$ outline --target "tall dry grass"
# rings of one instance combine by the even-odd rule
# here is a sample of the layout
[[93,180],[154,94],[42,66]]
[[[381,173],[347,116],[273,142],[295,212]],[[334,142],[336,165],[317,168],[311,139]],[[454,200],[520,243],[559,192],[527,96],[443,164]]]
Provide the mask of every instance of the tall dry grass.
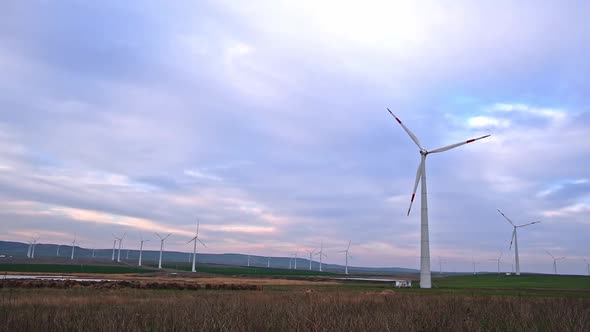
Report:
[[300,292],[244,291],[195,291],[140,290],[48,289],[2,289],[0,293],[0,331],[265,331],[414,331],[435,330],[460,331],[590,331],[590,303],[589,299],[492,296],[392,294],[349,292],[304,293]]

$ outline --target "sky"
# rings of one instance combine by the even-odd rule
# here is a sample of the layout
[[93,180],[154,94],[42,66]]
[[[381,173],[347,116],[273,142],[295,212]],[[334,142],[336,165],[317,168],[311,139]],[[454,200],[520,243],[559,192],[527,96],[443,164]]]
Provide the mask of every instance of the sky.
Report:
[[522,271],[552,273],[553,261],[545,251],[568,258],[559,262],[559,273],[584,274],[590,254],[587,237],[590,232],[590,100],[590,22],[588,1],[284,1],[32,1],[1,1],[0,7],[0,239],[25,242],[36,236],[43,243],[69,244],[75,237],[82,247],[111,248],[113,235],[128,232],[122,247],[138,248],[140,236],[150,239],[146,249],[158,248],[156,233],[172,233],[164,248],[190,252],[197,219],[200,223],[200,238],[208,245],[199,252],[286,256],[298,250],[300,258],[323,242],[329,263],[344,264],[342,251],[351,240],[352,266],[419,268],[420,220],[419,198],[410,216],[406,214],[420,156],[416,146],[385,109],[389,108],[431,149],[490,133],[492,137],[426,158],[432,270],[471,271],[474,259],[478,270],[495,271],[495,259],[502,253],[503,269],[510,270],[514,253],[509,248],[513,227],[496,211],[500,209],[517,224],[539,220],[543,222],[519,229],[518,237]]

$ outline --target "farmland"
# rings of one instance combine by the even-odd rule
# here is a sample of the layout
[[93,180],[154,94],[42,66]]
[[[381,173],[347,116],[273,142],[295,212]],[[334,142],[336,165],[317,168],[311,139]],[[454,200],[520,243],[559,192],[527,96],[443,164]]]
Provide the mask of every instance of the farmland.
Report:
[[[189,265],[173,266],[180,269],[158,272],[151,268],[139,269],[122,266],[98,266],[83,266],[83,275],[111,274],[114,280],[101,282],[51,281],[0,280],[0,331],[64,330],[111,331],[173,330],[178,331],[383,331],[454,330],[564,330],[581,331],[590,329],[590,278],[578,276],[529,275],[509,276],[492,274],[447,276],[433,279],[435,289],[419,289],[416,282],[412,289],[393,289],[389,283],[337,280],[329,273],[305,275],[309,271],[203,265],[197,274],[182,272]],[[0,265],[2,271],[71,273],[79,265],[23,264]],[[167,276],[172,271],[180,272],[179,276]]]
[[470,295],[439,295],[433,294],[419,295],[389,291],[352,291],[340,290],[326,291],[295,290],[288,292],[262,291],[234,291],[120,290],[71,289],[67,290],[45,289],[5,289],[0,292],[0,330],[5,331],[62,331],[66,330],[105,331],[133,331],[156,330],[193,331],[405,331],[432,330],[563,330],[582,331],[590,329],[590,300],[578,298],[552,298]]

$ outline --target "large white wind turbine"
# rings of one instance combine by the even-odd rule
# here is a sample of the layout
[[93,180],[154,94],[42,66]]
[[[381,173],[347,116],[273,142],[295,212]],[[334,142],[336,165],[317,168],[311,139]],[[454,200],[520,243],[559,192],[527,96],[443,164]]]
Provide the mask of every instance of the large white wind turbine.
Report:
[[490,259],[488,260],[492,260],[497,262],[497,272],[500,273],[501,258],[502,258],[503,253],[501,252],[500,256],[496,259]]
[[503,212],[498,209],[498,211],[513,227],[513,231],[509,249],[511,249],[512,245],[513,241],[514,242],[515,250],[515,259],[516,271],[516,275],[520,275],[519,255],[518,250],[517,232],[517,228],[519,228],[535,224],[540,223],[540,221],[536,221],[529,223],[521,225],[515,225]]
[[322,272],[322,257],[326,257],[327,258],[328,256],[324,254],[323,249],[323,240],[321,243],[320,251],[317,252],[316,255],[319,255],[319,271]]
[[190,240],[186,243],[194,242],[193,252],[192,261],[192,272],[196,272],[196,267],[195,265],[196,261],[196,257],[197,241],[199,241],[205,248],[206,246],[203,241],[202,242],[200,238],[199,240],[199,221],[197,221],[196,230],[196,235]]
[[311,272],[312,268],[312,260],[313,256],[317,249],[317,248],[312,251],[308,250],[306,250],[309,254],[309,269]]
[[442,152],[491,136],[487,135],[457,143],[429,151],[423,148],[417,137],[388,109],[389,112],[402,127],[418,147],[421,157],[421,161],[418,167],[414,186],[408,211],[409,216],[418,185],[421,181],[421,252],[420,275],[420,288],[431,288],[430,252],[429,247],[428,212],[427,197],[426,174],[426,168],[425,164],[426,158],[429,154]]
[[149,242],[149,240],[144,240],[141,234],[140,235],[140,246],[139,255],[138,266],[142,266],[142,254],[143,246],[144,242]]
[[168,234],[164,237],[157,233],[155,233],[160,239],[161,240],[161,244],[159,257],[159,261],[158,268],[161,269],[162,267],[162,257],[163,247],[164,241],[172,234],[170,233]]
[[557,258],[552,255],[549,251],[545,250],[548,255],[552,257],[553,261],[554,274],[557,275],[557,263],[555,263],[559,260],[565,259],[567,257],[559,257]]
[[339,251],[339,253],[345,253],[346,260],[345,261],[345,274],[349,274],[348,271],[348,258],[353,256],[350,256],[349,251],[351,243],[350,239],[349,242],[347,249],[342,251]]

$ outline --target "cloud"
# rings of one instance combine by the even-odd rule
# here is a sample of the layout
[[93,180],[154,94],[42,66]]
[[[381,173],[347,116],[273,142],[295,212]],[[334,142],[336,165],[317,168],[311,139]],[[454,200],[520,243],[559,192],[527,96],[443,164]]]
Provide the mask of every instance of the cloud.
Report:
[[[76,234],[83,240],[110,239],[113,232],[177,232],[169,244],[171,249],[186,250],[182,237],[193,236],[195,219],[200,219],[210,252],[255,250],[262,255],[288,253],[300,247],[317,247],[323,240],[328,250],[337,251],[351,239],[358,265],[419,266],[419,211],[405,216],[418,161],[415,146],[384,109],[390,106],[429,148],[491,133],[491,138],[431,157],[427,164],[432,257],[443,255],[459,269],[472,269],[465,250],[480,255],[494,255],[509,233],[495,211],[499,207],[513,213],[515,220],[544,217],[548,220],[522,238],[522,251],[532,270],[543,271],[544,260],[526,251],[547,244],[579,257],[585,249],[585,205],[588,199],[587,184],[570,182],[587,178],[590,118],[587,106],[590,42],[583,1],[574,6],[527,1],[499,6],[462,0],[450,6],[437,2],[371,1],[367,3],[260,1],[239,4],[227,1],[140,5],[109,0],[88,5],[63,3],[49,5],[22,3],[0,6],[7,15],[0,33],[0,69],[4,74],[0,80],[0,232],[14,240],[31,234],[9,232],[15,223],[38,232]],[[338,262],[341,257],[331,251],[329,261]]]

